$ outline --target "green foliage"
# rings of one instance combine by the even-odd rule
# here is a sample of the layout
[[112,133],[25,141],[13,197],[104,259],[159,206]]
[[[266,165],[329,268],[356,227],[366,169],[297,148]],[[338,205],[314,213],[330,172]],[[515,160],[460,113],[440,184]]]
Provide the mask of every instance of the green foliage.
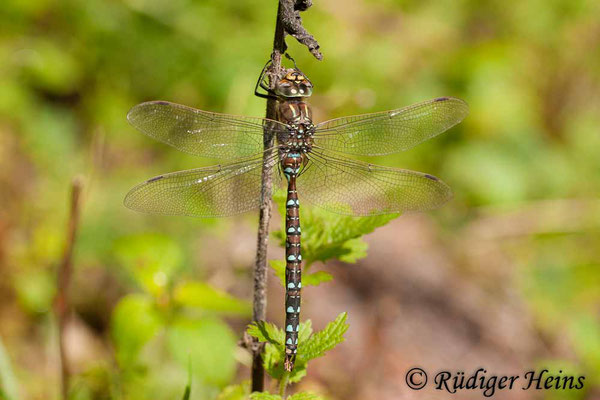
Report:
[[117,353],[117,359],[120,365],[124,367],[132,365],[143,346],[153,337],[163,325],[161,318],[157,311],[151,298],[141,294],[130,294],[121,299],[113,312],[112,319],[112,336]]
[[[335,257],[343,262],[353,263],[366,256],[367,245],[360,237],[371,232],[375,229],[386,224],[400,214],[395,214],[367,217],[354,217],[335,214],[316,207],[303,207],[301,210],[300,219],[303,231],[302,238],[302,255],[307,268],[316,261],[324,262]],[[274,199],[278,205],[280,215],[285,216],[285,192],[279,191],[274,195]],[[272,233],[278,239],[281,245],[285,245],[285,233],[282,229]],[[314,279],[317,283],[319,278],[326,278],[322,276]]]
[[244,317],[251,315],[251,305],[246,301],[242,301],[205,283],[196,281],[197,282],[185,282],[178,285],[173,292],[173,301],[179,305],[206,311],[210,311],[225,315],[234,315]]
[[333,276],[327,272],[323,271],[317,271],[317,272],[305,274],[302,278],[303,286],[317,286],[324,282],[328,282],[333,280]]
[[[545,330],[550,337],[554,337],[558,334],[554,327],[561,325],[560,337],[566,333],[578,358],[582,374],[586,376],[586,385],[600,384],[600,321],[597,317],[597,309],[592,305],[600,302],[600,278],[598,274],[599,266],[597,262],[600,248],[600,235],[587,235],[586,241],[589,245],[584,249],[576,250],[581,237],[577,235],[552,234],[536,237],[529,242],[527,251],[535,255],[522,266],[520,285],[528,301],[536,311],[537,324]],[[556,360],[564,363],[566,360]]]
[[182,400],[189,400],[191,395],[191,385],[187,385],[184,391],[184,396],[183,394]]
[[[302,283],[303,287],[310,286],[317,286],[325,282],[331,281],[333,278],[333,276],[327,272],[323,271],[319,271],[311,273],[304,272],[302,275]],[[283,286],[285,283],[285,271],[286,265],[285,261],[281,260],[270,260],[269,263],[272,268],[282,284]]]
[[[323,399],[323,398],[315,394],[308,392],[300,392],[293,395],[287,397],[286,400],[319,400]],[[250,400],[283,400],[283,396],[271,394],[264,392],[255,392],[250,395]]]
[[52,301],[56,294],[55,279],[50,269],[40,269],[31,271],[26,275],[19,276],[15,280],[15,288],[17,292],[18,298],[22,306],[28,311],[35,314],[48,312],[51,308]]
[[235,371],[235,361],[232,356],[236,346],[236,337],[228,326],[220,320],[215,318],[205,318],[194,320],[180,317],[168,326],[167,335],[167,344],[171,354],[181,365],[185,365],[190,358],[194,361],[194,375],[200,378],[202,382],[217,386],[223,386],[229,382]]
[[[349,326],[346,322],[347,314],[342,312],[336,319],[328,324],[323,330],[313,334],[312,329],[312,324],[310,320],[300,324],[298,352],[294,369],[287,377],[291,383],[297,382],[303,378],[306,374],[307,363],[311,360],[322,356],[327,351],[332,349],[344,340],[343,336]],[[247,333],[262,342],[266,342],[263,358],[264,366],[269,375],[276,379],[281,380],[287,372],[284,372],[282,362],[285,352],[284,340],[285,334],[283,330],[270,323],[264,322],[255,322],[248,327]]]
[[3,342],[0,339],[0,399],[5,400],[16,400],[20,398],[18,391],[18,383],[15,377],[11,363],[7,353],[5,350]]
[[300,392],[288,397],[287,400],[321,400],[324,398],[320,396],[310,392]]
[[256,338],[261,342],[266,342],[274,344],[279,346],[283,345],[285,334],[281,329],[274,325],[274,324],[262,321],[258,321],[250,324],[247,329],[247,333],[252,336]]
[[581,360],[581,364],[587,368],[587,378],[593,383],[600,383],[600,322],[596,319],[592,313],[581,313],[581,315],[575,316],[569,326],[570,335],[575,345],[575,349]]
[[155,352],[157,347],[166,347],[171,359],[181,366],[186,366],[192,359],[194,364],[193,376],[202,384],[196,391],[202,393],[203,388],[225,386],[232,378],[235,371],[235,360],[233,356],[236,346],[236,338],[230,327],[216,316],[221,315],[246,316],[251,312],[248,303],[235,298],[202,282],[196,281],[178,282],[175,277],[182,259],[181,250],[171,239],[162,235],[140,235],[119,239],[114,247],[115,256],[130,274],[143,292],[126,296],[120,300],[112,315],[112,335],[119,364],[124,370],[134,373],[127,383],[135,382],[135,376],[143,375],[143,367],[146,363],[142,356],[146,352]]
[[133,274],[137,283],[146,291],[156,296],[162,294],[166,289],[180,265],[183,257],[181,249],[172,239],[165,235],[153,234],[141,234],[139,235],[122,237],[115,242],[114,253],[120,264]]
[[251,386],[250,381],[244,381],[242,383],[225,387],[218,396],[216,400],[247,400],[249,395]]
[[282,398],[280,395],[270,394],[266,392],[254,392],[250,394],[250,400],[282,400]]
[[191,357],[188,361],[188,381],[185,388],[184,393],[182,400],[189,400],[191,395],[192,381],[192,370]]
[[346,322],[347,317],[347,313],[341,313],[335,320],[331,322],[322,330],[310,336],[307,340],[300,342],[298,350],[299,358],[305,362],[322,356],[325,352],[334,348],[337,344],[341,343],[344,339],[343,335],[347,330],[349,326]]

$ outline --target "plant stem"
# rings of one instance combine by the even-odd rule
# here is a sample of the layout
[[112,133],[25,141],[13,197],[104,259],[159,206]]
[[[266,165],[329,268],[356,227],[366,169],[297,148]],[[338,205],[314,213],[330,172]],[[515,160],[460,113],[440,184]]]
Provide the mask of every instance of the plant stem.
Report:
[[280,381],[279,386],[279,394],[282,398],[285,396],[287,385],[289,381],[290,372],[284,371],[284,373]]
[[55,310],[58,322],[59,349],[61,369],[61,378],[62,394],[63,400],[67,400],[70,380],[70,372],[66,357],[66,345],[65,330],[70,309],[68,295],[68,291],[73,269],[73,255],[78,227],[80,218],[81,200],[81,195],[83,183],[81,178],[76,178],[72,180],[71,190],[70,213],[66,237],[66,242],[62,260],[57,272],[58,292],[55,301]]
[[[264,161],[262,171],[262,184],[257,241],[256,259],[254,267],[253,321],[262,321],[266,319],[267,300],[266,296],[267,276],[267,252],[269,227],[272,211],[271,206],[272,184],[271,168],[266,162],[271,153],[267,150],[264,155]],[[316,40],[302,27],[299,12],[307,9],[310,5],[310,1],[304,0],[279,0],[274,38],[273,49],[271,56],[271,64],[268,73],[272,87],[276,77],[282,74],[281,59],[286,50],[285,37],[287,31],[308,47],[312,54],[319,60],[323,57],[318,51],[319,46]],[[252,368],[252,392],[264,390],[264,374],[263,361],[261,356],[263,347],[254,339],[251,347],[253,359]],[[266,109],[266,118],[273,120],[277,119],[276,100],[268,98]],[[264,133],[264,149],[272,149],[274,141],[274,133],[270,127],[266,125]]]
[[[259,213],[259,222],[256,257],[254,269],[253,321],[265,320],[267,303],[266,291],[267,279],[267,254],[269,227],[272,211],[271,207],[272,185],[272,178],[269,167],[266,162],[271,152],[266,151],[264,154],[262,172],[261,201]],[[264,371],[262,357],[263,346],[259,345],[254,338],[252,371],[252,392],[262,392],[264,388]],[[284,32],[280,17],[281,5],[278,10],[273,52],[271,57],[272,61],[271,71],[279,71],[281,67],[281,55],[285,51]],[[268,119],[276,119],[276,101],[268,98],[266,113]],[[264,139],[264,149],[272,148],[274,140],[274,134],[265,126]]]

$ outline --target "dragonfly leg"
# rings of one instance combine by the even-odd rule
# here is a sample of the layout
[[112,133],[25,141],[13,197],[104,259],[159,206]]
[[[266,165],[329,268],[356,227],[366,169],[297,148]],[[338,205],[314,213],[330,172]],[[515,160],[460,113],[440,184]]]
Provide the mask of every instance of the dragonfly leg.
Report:
[[[273,60],[269,59],[263,68],[259,77],[256,84],[254,93],[257,97],[269,99],[277,99],[270,87],[269,87],[265,81],[268,68],[269,68]],[[266,94],[259,92],[259,88],[265,89]]]

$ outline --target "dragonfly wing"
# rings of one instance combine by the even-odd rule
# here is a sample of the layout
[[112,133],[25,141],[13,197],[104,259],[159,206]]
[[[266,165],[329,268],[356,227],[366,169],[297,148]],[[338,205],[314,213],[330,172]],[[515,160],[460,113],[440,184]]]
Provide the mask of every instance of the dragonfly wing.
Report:
[[[126,195],[124,203],[127,207],[137,211],[154,214],[179,215],[202,217],[218,217],[239,214],[259,207],[261,195],[261,173],[264,159],[258,157],[253,159],[226,165],[208,167],[160,175],[136,186]],[[276,170],[277,156],[272,154],[265,164],[271,169],[271,173]]]
[[409,211],[424,211],[439,207],[452,197],[451,189],[443,182],[437,178],[428,174],[407,170],[384,167],[339,157],[333,157],[329,154],[325,157],[318,151],[310,152],[310,160],[299,176],[298,188],[300,199],[305,198],[308,202],[338,214],[361,216],[368,216]]
[[263,131],[266,124],[271,124],[270,128],[277,130],[283,127],[279,122],[265,119],[208,112],[177,104],[163,101],[152,101],[139,104],[133,107],[128,114],[127,118],[131,124],[143,133],[157,140],[170,145],[182,151],[196,155],[213,158],[224,158],[229,159],[254,155],[263,151]]
[[443,132],[462,121],[468,115],[468,105],[460,99],[447,97],[431,100],[399,109],[368,114],[344,117],[331,120],[318,124],[314,137],[314,143],[316,147],[348,154],[370,156],[390,154],[406,150]]

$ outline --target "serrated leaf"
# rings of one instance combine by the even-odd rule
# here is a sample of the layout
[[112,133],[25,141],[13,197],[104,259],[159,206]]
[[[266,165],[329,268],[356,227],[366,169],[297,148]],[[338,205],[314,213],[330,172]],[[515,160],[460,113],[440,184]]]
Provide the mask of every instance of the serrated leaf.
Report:
[[172,355],[180,364],[186,365],[190,356],[194,363],[194,375],[204,382],[214,385],[223,385],[231,380],[235,372],[235,362],[234,353],[236,346],[236,337],[227,324],[216,318],[203,318],[199,320],[190,320],[178,317],[168,328],[167,335],[167,343]]
[[348,263],[356,263],[358,260],[367,256],[368,245],[362,238],[348,239],[342,246],[342,248],[348,251],[346,253],[339,256],[339,260]]
[[142,234],[140,235],[128,236],[118,239],[114,245],[114,253],[117,259],[123,267],[130,272],[141,288],[157,297],[165,291],[174,274],[181,263],[183,256],[181,249],[172,239],[165,235],[157,234]]
[[332,349],[344,340],[343,334],[345,333],[349,326],[346,322],[347,314],[344,312],[339,315],[334,321],[329,323],[323,330],[313,334],[308,340],[299,343],[298,352],[298,358],[305,363],[312,359],[320,357],[327,351]]
[[312,322],[311,320],[307,320],[304,322],[300,323],[298,338],[299,342],[302,342],[308,340],[313,331],[312,328]]
[[121,299],[113,311],[111,325],[111,333],[115,345],[118,361],[121,366],[125,366],[133,363],[142,347],[153,338],[162,325],[162,321],[154,306],[152,298],[148,296],[139,294],[130,294]]
[[[268,374],[273,378],[279,380],[284,376],[283,362],[285,351],[284,341],[285,335],[284,331],[272,324],[260,321],[262,322],[250,324],[247,333],[261,341],[267,342],[263,355],[263,365]],[[306,375],[306,365],[300,359],[289,377],[291,383],[297,382]],[[312,324],[310,319],[300,324],[299,333],[299,343],[309,338],[312,332]]]
[[316,272],[302,275],[302,284],[304,287],[309,286],[318,286],[322,283],[330,281],[333,279],[333,276],[327,272],[323,271],[318,271]]
[[271,343],[275,345],[282,346],[285,338],[285,335],[283,331],[275,326],[274,324],[263,321],[257,321],[250,324],[247,329],[247,333],[262,342],[266,342]]
[[203,310],[216,312],[221,314],[247,316],[251,315],[251,304],[245,301],[236,298],[205,283],[196,281],[192,282],[188,282],[178,285],[174,290],[173,299],[178,305],[202,309]]
[[295,364],[294,369],[290,374],[289,379],[289,383],[296,383],[298,382],[307,375],[306,364],[300,360],[297,359],[296,366]]
[[267,342],[263,354],[263,365],[268,374],[273,378],[279,380],[283,375],[283,367],[284,349],[283,345],[278,346]]
[[250,399],[253,400],[282,400],[282,397],[278,395],[272,394],[270,394],[266,392],[254,392],[250,394]]
[[285,286],[285,273],[286,265],[285,261],[281,260],[269,260],[269,264],[270,266],[273,270],[278,279],[279,279],[282,286]]
[[[317,261],[326,261],[332,258],[337,258],[346,262],[355,262],[366,255],[366,243],[360,239],[363,235],[370,233],[376,228],[386,224],[401,214],[390,214],[367,217],[357,217],[345,216],[331,213],[317,207],[303,207],[300,212],[300,220],[303,231],[302,238],[302,254],[307,266]],[[285,203],[286,193],[278,190],[273,197],[278,205],[280,215],[285,217]],[[274,236],[279,239],[281,245],[285,246],[285,234],[283,230],[273,231]]]
[[[285,351],[284,341],[285,339],[285,334],[283,330],[278,328],[273,324],[262,321],[254,322],[247,327],[247,333],[262,342],[267,342],[263,354],[263,365],[268,374],[276,380],[280,380],[284,376],[283,362]],[[310,359],[305,359],[298,357],[294,369],[289,376],[289,382],[294,383],[300,381],[306,374],[306,362]],[[300,344],[304,342],[310,342],[312,340],[312,322],[308,320],[300,324],[299,332],[298,336]],[[330,323],[325,329],[329,327],[331,332],[336,332],[329,326],[334,323]]]
[[[318,271],[314,273],[303,273],[301,279],[302,284],[304,287],[309,286],[317,286],[324,282],[331,281],[333,278],[333,276],[327,272],[323,271]],[[269,260],[269,264],[274,271],[276,276],[278,277],[283,287],[285,287],[285,273],[286,265],[285,261],[281,260]]]
[[321,400],[324,399],[320,396],[310,392],[299,392],[287,398],[287,400]]
[[245,381],[241,383],[236,385],[231,385],[224,388],[218,396],[216,400],[246,400],[250,392],[250,381]]
[[[282,346],[278,347],[269,343],[265,346],[265,350],[263,354],[263,365],[269,376],[276,380],[281,380],[286,373],[283,368],[284,352],[284,347]],[[300,359],[297,359],[293,371],[289,374],[287,379],[291,383],[299,382],[306,374],[306,362]]]

